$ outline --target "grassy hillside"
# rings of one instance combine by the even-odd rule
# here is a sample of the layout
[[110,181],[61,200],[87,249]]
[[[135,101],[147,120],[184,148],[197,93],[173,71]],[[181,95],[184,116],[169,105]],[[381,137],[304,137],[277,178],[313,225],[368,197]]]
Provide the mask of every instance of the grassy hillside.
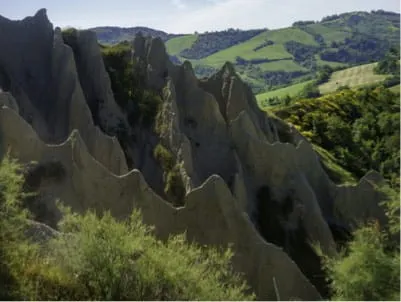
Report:
[[299,94],[306,85],[312,82],[311,80],[307,81],[288,86],[283,88],[270,91],[256,95],[256,98],[258,102],[271,98],[277,97],[280,98],[287,96],[293,97]]
[[374,84],[384,81],[387,76],[374,73],[374,69],[377,63],[373,63],[371,64],[366,64],[334,72],[331,76],[329,81],[319,86],[319,89],[322,94],[325,94],[336,90],[342,86],[349,86],[350,88],[355,87],[367,85]]
[[[252,88],[255,93],[260,93],[277,86],[288,85],[307,75],[312,77],[318,68],[327,65],[333,68],[342,67],[349,67],[369,63],[380,60],[387,53],[391,46],[400,47],[400,15],[396,13],[380,11],[371,12],[353,12],[325,17],[320,22],[306,21],[295,22],[291,27],[273,30],[238,30],[230,29],[225,31],[183,35],[172,35],[159,31],[143,28],[134,28],[128,29],[107,27],[93,29],[97,32],[100,43],[115,43],[119,40],[132,38],[134,33],[140,30],[145,31],[145,35],[159,36],[165,41],[169,54],[174,57],[176,64],[188,60],[194,65],[196,74],[200,77],[209,75],[221,67],[227,61],[232,61],[241,76]],[[375,80],[366,76],[360,84]],[[369,68],[365,71],[352,70],[352,72],[369,74]],[[359,85],[355,79],[350,81],[350,85]],[[328,84],[321,89],[332,91]]]
[[394,86],[390,88],[389,88],[392,92],[396,94],[400,94],[400,84]]
[[270,91],[256,95],[259,105],[263,108],[273,106],[288,104],[297,99],[302,98],[309,98],[318,97],[322,94],[325,94],[344,89],[352,88],[354,89],[359,87],[381,85],[388,88],[394,93],[399,94],[399,76],[400,68],[399,51],[396,49],[392,49],[385,55],[383,59],[378,62],[337,70],[327,66],[318,70],[313,80],[303,81],[297,83],[283,88],[270,90]]
[[179,56],[180,52],[181,52],[186,49],[191,48],[193,44],[197,39],[197,35],[183,35],[185,36],[176,37],[171,39],[166,42],[166,49],[169,54]]
[[[238,45],[233,46],[227,49],[223,50],[204,59],[203,62],[212,66],[224,64],[225,61],[230,61],[235,62],[237,57],[247,60],[259,59],[262,60],[292,60],[293,56],[285,49],[285,43],[291,40],[310,45],[317,45],[312,36],[302,30],[295,28],[287,28],[283,29],[270,31],[266,31],[249,40]],[[271,41],[275,44],[265,46],[262,45],[267,41]],[[259,50],[255,48],[262,46]]]
[[[321,22],[297,22],[292,27],[274,30],[267,30],[247,40],[199,59],[192,61],[197,64],[218,69],[227,61],[233,62],[244,80],[248,82],[256,93],[265,91],[269,87],[280,86],[284,84],[289,84],[300,77],[307,75],[313,75],[319,67],[327,65],[333,68],[358,65],[381,59],[391,46],[399,46],[399,14],[380,12],[365,13],[360,12],[325,17]],[[366,75],[361,84],[381,79],[381,76],[370,78]],[[202,41],[207,41],[208,34],[201,34]]]

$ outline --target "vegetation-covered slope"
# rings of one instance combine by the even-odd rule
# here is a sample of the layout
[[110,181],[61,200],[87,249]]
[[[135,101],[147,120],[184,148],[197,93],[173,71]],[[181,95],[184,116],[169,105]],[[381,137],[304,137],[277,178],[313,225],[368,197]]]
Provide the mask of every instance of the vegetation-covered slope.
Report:
[[386,193],[388,197],[384,205],[386,209],[386,214],[390,222],[388,227],[382,227],[376,222],[371,222],[363,225],[352,234],[352,240],[346,244],[343,250],[334,256],[329,256],[325,255],[319,251],[319,246],[314,246],[318,253],[322,258],[323,267],[330,281],[330,295],[332,300],[354,300],[369,301],[373,300],[384,301],[400,301],[400,248],[399,244],[400,226],[400,195],[395,193],[383,186],[380,190]]
[[303,99],[297,100],[287,106],[272,109],[275,114],[293,125],[316,146],[332,179],[340,182],[350,178],[340,174],[338,169],[333,169],[333,164],[339,165],[344,169],[351,172],[358,179],[369,170],[373,169],[380,172],[396,189],[399,185],[400,137],[400,96],[393,93],[388,89],[381,86],[376,87],[361,88],[353,90],[348,89],[313,99]]
[[395,93],[399,93],[400,76],[399,75],[400,69],[399,50],[395,48],[391,48],[389,52],[378,62],[342,69],[336,68],[336,69],[326,66],[318,69],[314,80],[304,81],[278,89],[271,90],[267,92],[259,94],[256,97],[261,107],[266,107],[283,104],[288,104],[291,100],[296,98],[315,97],[342,89],[353,88],[376,85],[380,84],[390,89]]
[[376,84],[380,82],[384,81],[387,76],[383,74],[381,75],[374,72],[377,63],[373,63],[369,64],[366,64],[353,67],[334,72],[331,76],[329,81],[319,86],[319,91],[323,94],[335,91],[342,86],[355,87]]
[[177,63],[189,60],[194,65],[196,74],[201,77],[210,75],[219,68],[227,61],[233,62],[242,78],[252,87],[255,93],[263,92],[273,87],[291,83],[296,78],[313,75],[319,66],[343,67],[373,62],[381,59],[391,46],[399,47],[400,23],[400,16],[396,13],[380,11],[369,12],[353,12],[325,17],[320,22],[308,21],[295,22],[292,27],[274,30],[248,30],[244,31],[231,29],[226,31],[189,34],[184,36],[170,35],[162,32],[139,28],[125,29],[108,27],[96,29],[100,43],[114,43],[127,39],[132,39],[133,34],[141,30],[147,35],[160,36],[166,43],[169,54],[175,58]]
[[[306,81],[288,86],[286,87],[273,90],[263,93],[256,95],[256,99],[260,102],[271,98],[283,98],[287,96],[294,97],[298,95],[304,88],[308,84],[312,83],[312,80],[308,80],[310,81]],[[262,107],[264,107],[263,104]]]
[[202,54],[185,57],[188,52],[194,53],[192,46],[174,54],[182,60],[191,59],[192,64],[209,67],[206,73],[198,72],[199,75],[209,75],[212,69],[217,69],[223,65],[225,61],[233,62],[244,80],[249,83],[255,92],[263,91],[270,87],[291,83],[295,79],[307,75],[313,75],[319,66],[343,67],[353,65],[367,63],[381,59],[388,51],[390,47],[399,45],[399,14],[378,11],[370,13],[358,12],[326,17],[320,22],[296,22],[289,28],[274,30],[267,30],[247,40],[224,49],[214,40],[214,36],[209,33],[199,35],[194,45],[201,49],[199,45],[202,41],[206,46],[214,46],[211,51],[211,55],[206,56]]
[[101,44],[116,44],[126,40],[131,40],[140,32],[145,36],[149,35],[153,37],[160,37],[164,41],[165,41],[177,35],[171,35],[159,30],[157,30],[145,27],[137,27],[125,28],[111,26],[107,26],[103,27],[97,27],[89,29],[97,34],[98,39]]

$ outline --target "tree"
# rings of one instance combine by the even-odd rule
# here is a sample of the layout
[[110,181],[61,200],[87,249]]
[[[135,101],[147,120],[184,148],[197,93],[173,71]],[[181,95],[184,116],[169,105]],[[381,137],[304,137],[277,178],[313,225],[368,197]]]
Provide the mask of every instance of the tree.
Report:
[[302,98],[315,98],[320,96],[320,92],[315,82],[311,83],[308,83],[303,89],[300,93],[299,96]]

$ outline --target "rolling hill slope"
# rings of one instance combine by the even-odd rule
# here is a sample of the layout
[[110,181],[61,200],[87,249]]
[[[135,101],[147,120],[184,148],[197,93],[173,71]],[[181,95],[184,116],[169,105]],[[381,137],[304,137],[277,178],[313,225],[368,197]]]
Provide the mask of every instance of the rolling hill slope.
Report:
[[374,68],[378,63],[372,63],[353,67],[338,71],[334,72],[331,76],[329,81],[319,86],[319,91],[323,94],[335,91],[342,86],[349,86],[350,88],[374,84],[384,81],[387,76],[388,75],[374,74]]
[[145,34],[160,38],[166,42],[167,51],[177,64],[187,60],[193,64],[196,74],[200,77],[208,76],[223,66],[226,61],[231,61],[240,75],[252,88],[255,94],[266,91],[268,87],[286,85],[301,77],[312,77],[318,68],[325,65],[333,67],[344,67],[364,64],[380,60],[392,45],[399,48],[400,42],[400,14],[378,10],[370,12],[353,12],[324,17],[320,22],[308,21],[295,22],[291,27],[273,30],[264,29],[246,30],[237,30],[231,29],[224,31],[198,34],[172,35],[164,32],[143,28],[133,28],[129,29],[108,27],[100,28],[95,28],[100,43],[114,43],[126,39],[131,39],[135,33],[141,31]]

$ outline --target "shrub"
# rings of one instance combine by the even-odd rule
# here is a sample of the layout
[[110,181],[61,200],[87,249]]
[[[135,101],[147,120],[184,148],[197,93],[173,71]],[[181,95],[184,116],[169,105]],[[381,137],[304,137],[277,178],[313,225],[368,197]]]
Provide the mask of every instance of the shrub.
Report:
[[156,145],[156,146],[153,153],[154,157],[161,165],[163,170],[167,172],[168,171],[169,171],[174,167],[175,161],[173,154],[166,148],[160,143]]
[[182,179],[180,172],[180,170],[179,165],[175,165],[174,168],[167,173],[166,182],[164,191],[167,195],[171,199],[174,206],[180,206],[184,205],[184,199],[186,192]]
[[374,70],[376,73],[381,74],[391,74],[395,76],[399,76],[400,72],[400,55],[399,50],[395,48],[391,48],[387,54],[380,60]]
[[[390,220],[390,227],[386,229],[382,227],[376,222],[372,222],[362,226],[354,232],[352,241],[348,243],[347,248],[332,258],[324,255],[317,249],[323,260],[323,265],[328,277],[331,287],[332,299],[337,300],[400,300],[400,265],[399,234],[399,211],[400,207],[398,195],[392,200],[387,200],[387,214]],[[392,235],[396,235],[396,242],[393,241]]]
[[399,97],[384,87],[377,86],[373,87],[343,90],[314,99],[302,99],[294,100],[287,106],[272,109],[275,114],[296,126],[300,131],[311,139],[312,143],[329,152],[337,164],[353,174],[356,178],[360,178],[371,169],[378,171],[390,182],[393,188],[399,188],[400,128]]
[[62,31],[62,36],[64,43],[72,47],[75,47],[77,42],[78,31],[74,28],[68,28],[63,30]]
[[19,247],[23,240],[23,231],[26,224],[27,212],[22,210],[21,205],[22,196],[23,177],[18,172],[20,167],[17,163],[6,156],[2,161],[0,165],[0,285],[0,298],[5,300],[18,299],[17,294],[13,291],[18,275],[12,272],[14,262],[12,257],[20,251]]
[[131,56],[131,46],[129,42],[122,42],[114,46],[103,46],[102,49],[103,60],[111,82],[111,87],[117,104],[122,108],[128,111],[128,120],[132,126],[138,123],[146,127],[150,127],[154,122],[161,103],[161,98],[159,94],[146,88],[145,81],[145,76],[142,74],[145,67],[141,66],[142,62],[134,62]]
[[162,101],[160,96],[156,93],[152,91],[148,90],[145,90],[142,97],[139,101],[139,107],[141,115],[141,122],[146,126],[151,126],[155,121],[160,106]]
[[232,271],[231,263],[232,253],[229,249],[221,251],[215,248],[209,248],[187,243],[184,235],[172,236],[164,243],[156,239],[151,233],[152,229],[142,223],[141,214],[135,210],[127,221],[117,222],[108,211],[101,216],[90,211],[83,215],[73,213],[67,207],[60,207],[64,215],[59,224],[60,234],[40,246],[25,239],[25,230],[28,224],[28,213],[21,207],[23,178],[19,172],[20,165],[6,157],[0,167],[0,298],[10,300],[237,300],[250,300],[255,298],[240,275]]
[[93,212],[89,212],[82,216],[70,213],[66,215],[60,226],[61,230],[68,235],[59,237],[51,243],[51,250],[56,251],[55,255],[60,267],[70,275],[75,277],[77,283],[82,284],[92,299],[102,300],[214,300],[250,299],[254,296],[245,294],[246,286],[238,274],[233,273],[230,264],[232,253],[228,250],[222,253],[210,248],[204,250],[196,245],[186,243],[184,235],[170,237],[166,244],[156,240],[151,234],[151,228],[142,224],[139,212],[134,211],[128,221],[118,223],[108,212],[98,218]]

